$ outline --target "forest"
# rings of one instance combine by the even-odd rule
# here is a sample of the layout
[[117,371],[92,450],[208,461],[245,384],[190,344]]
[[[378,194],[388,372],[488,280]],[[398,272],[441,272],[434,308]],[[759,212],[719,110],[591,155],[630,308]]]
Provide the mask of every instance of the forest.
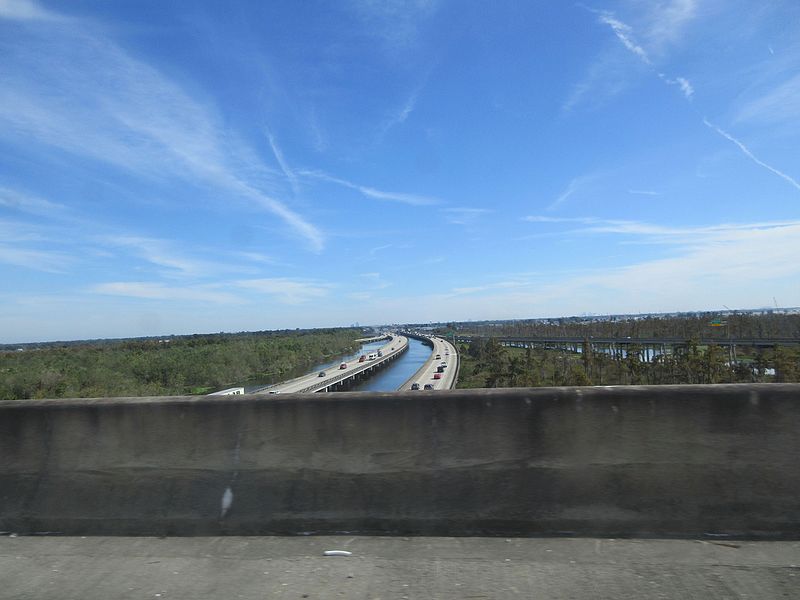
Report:
[[201,394],[254,381],[268,383],[290,378],[302,369],[356,350],[359,345],[355,340],[363,335],[362,330],[353,328],[180,336],[112,341],[106,340],[78,343],[27,345],[23,349],[0,350],[0,400],[46,398],[143,396]]
[[608,352],[593,350],[588,338],[575,352],[562,349],[505,347],[495,338],[477,338],[468,344],[462,344],[458,347],[461,363],[457,388],[608,385],[685,384],[742,383],[749,382],[800,382],[800,346],[779,346],[761,349],[739,347],[736,360],[731,360],[728,349],[714,344],[702,346],[692,339],[666,353],[648,354],[643,347],[634,343],[627,346],[627,350]]
[[715,312],[690,313],[674,315],[656,315],[601,317],[580,317],[471,323],[451,323],[447,329],[459,335],[477,335],[491,337],[516,336],[541,337],[586,337],[647,338],[716,339],[737,338],[766,339],[779,338],[800,339],[800,314],[780,311],[768,312]]

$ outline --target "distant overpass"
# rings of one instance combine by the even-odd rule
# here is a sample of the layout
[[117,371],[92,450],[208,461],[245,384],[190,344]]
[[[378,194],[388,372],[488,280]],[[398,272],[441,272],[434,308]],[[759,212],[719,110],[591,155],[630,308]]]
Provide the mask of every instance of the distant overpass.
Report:
[[[476,339],[495,339],[502,344],[528,346],[579,346],[587,341],[594,346],[618,346],[622,345],[663,346],[686,346],[690,340],[685,337],[608,337],[574,336],[497,336],[475,335],[456,335],[456,341],[460,343],[468,343]],[[738,346],[761,347],[773,347],[781,345],[800,345],[800,338],[747,338],[727,337],[725,338],[702,338],[693,340],[699,345]]]

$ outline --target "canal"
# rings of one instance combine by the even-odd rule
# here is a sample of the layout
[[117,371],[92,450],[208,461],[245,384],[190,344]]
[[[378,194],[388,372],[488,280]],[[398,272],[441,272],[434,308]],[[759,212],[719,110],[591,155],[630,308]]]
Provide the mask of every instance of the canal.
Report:
[[355,387],[352,391],[395,391],[417,371],[425,362],[430,357],[431,351],[430,347],[417,340],[409,338],[409,348],[401,357],[394,361],[387,367]]

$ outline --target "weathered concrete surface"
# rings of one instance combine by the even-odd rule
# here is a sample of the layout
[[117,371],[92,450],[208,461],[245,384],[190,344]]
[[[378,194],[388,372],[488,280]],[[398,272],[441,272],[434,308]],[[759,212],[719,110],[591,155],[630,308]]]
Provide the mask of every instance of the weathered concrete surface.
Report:
[[[504,599],[638,600],[645,598],[676,600],[763,600],[797,598],[800,587],[800,542],[725,542],[660,540],[451,538],[309,537],[277,538],[95,538],[21,537],[0,539],[0,598],[12,600],[198,599],[207,598],[261,600],[265,598],[292,599],[382,600],[421,599],[429,600]],[[346,558],[321,556],[326,549],[346,549],[354,554]]]
[[427,535],[496,535],[699,536],[707,534],[798,539],[800,535],[800,385],[771,385],[566,388],[389,393],[347,393],[309,396],[129,399],[0,402],[0,531],[108,535],[255,535],[308,532],[401,533]]

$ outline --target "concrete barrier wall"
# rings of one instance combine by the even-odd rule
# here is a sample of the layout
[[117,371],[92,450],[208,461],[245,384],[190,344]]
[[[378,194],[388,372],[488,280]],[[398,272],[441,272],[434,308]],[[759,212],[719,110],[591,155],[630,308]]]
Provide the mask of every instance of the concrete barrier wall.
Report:
[[162,535],[271,534],[314,532],[339,532],[456,535],[482,534],[515,535],[556,534],[623,536],[701,536],[707,534],[784,538],[800,538],[800,384],[515,389],[426,392],[319,394],[306,396],[68,400],[0,402],[0,530],[27,533]]

